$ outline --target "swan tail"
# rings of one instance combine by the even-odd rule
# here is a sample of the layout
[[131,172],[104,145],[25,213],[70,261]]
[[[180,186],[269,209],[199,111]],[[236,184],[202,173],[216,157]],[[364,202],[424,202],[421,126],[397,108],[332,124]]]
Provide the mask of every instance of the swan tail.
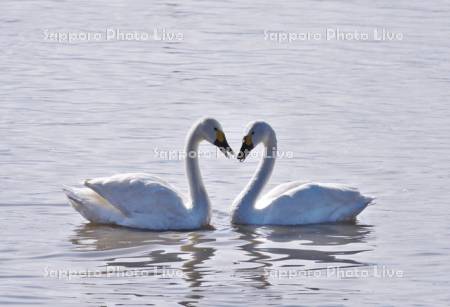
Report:
[[118,224],[124,217],[121,213],[110,204],[103,198],[92,190],[87,188],[74,188],[65,186],[62,188],[73,208],[80,213],[83,217],[91,222],[99,224]]
[[361,198],[359,202],[359,205],[357,205],[355,211],[351,214],[347,220],[347,221],[356,222],[357,218],[358,215],[369,205],[373,205],[373,201],[376,199],[374,197],[366,196],[361,195]]
[[356,222],[357,218],[358,215],[369,205],[373,205],[374,197],[365,196],[361,195],[358,200],[357,200],[352,204],[354,205],[342,207],[341,210],[337,210],[334,214],[334,216],[331,220],[336,219],[337,222],[352,222],[350,223]]
[[375,199],[377,198],[370,196],[363,196],[364,200],[365,206],[371,205],[375,205],[376,204]]

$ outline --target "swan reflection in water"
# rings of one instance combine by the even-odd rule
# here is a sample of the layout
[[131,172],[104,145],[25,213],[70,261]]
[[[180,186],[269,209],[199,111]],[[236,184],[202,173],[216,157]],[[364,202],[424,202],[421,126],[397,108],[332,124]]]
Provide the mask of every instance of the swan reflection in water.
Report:
[[352,259],[352,255],[371,250],[367,248],[361,249],[351,245],[359,243],[366,243],[372,229],[372,225],[360,225],[353,223],[344,223],[342,224],[329,224],[307,225],[298,227],[280,226],[265,226],[261,227],[248,225],[235,226],[233,230],[240,235],[238,239],[245,242],[237,247],[244,252],[250,258],[244,261],[258,265],[248,269],[236,270],[235,274],[244,278],[251,279],[256,282],[255,287],[260,288],[265,288],[271,285],[267,273],[276,268],[285,268],[295,270],[304,270],[325,269],[321,264],[326,264],[326,267],[356,267],[369,265]]
[[[346,267],[365,266],[369,264],[354,260],[356,254],[372,249],[369,243],[372,226],[353,224],[327,224],[296,227],[270,226],[233,226],[228,229],[181,232],[157,232],[141,231],[119,227],[85,224],[77,229],[71,240],[78,251],[99,252],[105,253],[107,266],[117,266],[127,269],[152,270],[156,268],[174,268],[182,272],[181,280],[173,280],[169,283],[186,282],[191,290],[189,294],[185,294],[185,300],[179,303],[184,304],[200,301],[211,283],[234,283],[240,287],[247,286],[262,289],[272,286],[272,282],[267,272],[271,270],[284,268],[301,270],[322,269],[326,266]],[[233,259],[223,259],[220,250],[233,248]],[[223,263],[223,260],[231,262],[225,269],[216,267],[215,261]],[[219,234],[221,242],[216,240]],[[223,245],[224,239],[227,244]]]
[[[180,302],[182,305],[201,300],[203,296],[196,289],[201,288],[204,280],[209,274],[209,268],[203,264],[214,256],[216,248],[207,246],[215,241],[212,231],[208,230],[181,232],[156,232],[106,225],[97,225],[89,223],[81,226],[75,230],[75,234],[70,241],[80,250],[91,252],[103,252],[107,255],[106,264],[112,267],[121,267],[125,269],[141,270],[148,272],[148,276],[156,275],[163,278],[170,274],[176,279],[181,276],[173,273],[179,270],[184,281],[188,283],[189,287],[193,291],[185,296],[185,302]],[[121,261],[124,257],[128,261]],[[174,280],[169,283],[178,282]]]

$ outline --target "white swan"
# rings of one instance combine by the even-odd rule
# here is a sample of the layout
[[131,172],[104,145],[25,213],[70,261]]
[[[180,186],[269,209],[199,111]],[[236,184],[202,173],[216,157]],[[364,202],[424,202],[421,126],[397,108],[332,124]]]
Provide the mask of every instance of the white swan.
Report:
[[208,226],[210,221],[210,202],[200,174],[198,162],[198,147],[200,142],[205,140],[217,146],[228,158],[228,152],[232,154],[221,125],[215,119],[207,118],[199,121],[192,127],[187,137],[185,166],[189,187],[190,198],[186,199],[183,195],[172,186],[158,177],[145,174],[122,174],[108,177],[86,180],[83,188],[63,188],[66,194],[74,208],[84,217],[91,222],[102,224],[113,224],[130,227],[154,230],[173,230],[196,229]]
[[249,124],[238,158],[242,163],[251,150],[261,142],[265,147],[264,157],[250,182],[235,200],[232,207],[232,222],[236,224],[277,225],[296,225],[320,223],[352,221],[374,199],[362,195],[354,188],[339,184],[303,183],[296,181],[279,185],[260,198],[259,197],[271,174],[274,167],[277,150],[277,142],[275,132],[268,123],[260,121]]

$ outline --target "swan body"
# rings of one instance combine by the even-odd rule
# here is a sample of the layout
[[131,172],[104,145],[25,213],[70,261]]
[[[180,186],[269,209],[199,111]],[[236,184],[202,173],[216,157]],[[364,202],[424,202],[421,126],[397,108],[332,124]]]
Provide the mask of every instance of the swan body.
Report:
[[263,143],[265,147],[265,154],[255,174],[247,186],[235,200],[232,207],[232,222],[238,224],[273,225],[297,225],[353,221],[356,217],[368,204],[372,202],[373,198],[364,196],[355,188],[343,184],[325,183],[305,183],[298,181],[289,182],[277,186],[261,197],[259,197],[273,170],[277,149],[277,142],[275,132],[268,123],[259,121],[249,125],[248,132],[244,138],[242,147],[238,157],[242,162],[256,145]]
[[180,229],[188,229],[195,225],[201,225],[200,215],[189,214],[190,205],[185,196],[168,183],[157,177],[145,174],[123,174],[89,180],[84,181],[86,188],[79,189],[75,188],[64,188],[66,193],[74,208],[84,217],[92,222],[102,224],[111,224],[139,228],[167,229],[176,227]]
[[67,187],[63,189],[73,207],[85,218],[93,223],[104,224],[112,224],[129,227],[154,230],[179,230],[196,229],[208,226],[210,221],[210,202],[202,181],[198,165],[198,146],[201,141],[205,140],[216,145],[226,154],[231,151],[219,123],[213,119],[203,119],[195,124],[188,135],[188,139],[186,147],[186,172],[188,177],[190,197],[186,197],[174,187],[165,181],[155,176],[139,173],[121,174],[112,176],[86,180],[83,188],[71,188]]

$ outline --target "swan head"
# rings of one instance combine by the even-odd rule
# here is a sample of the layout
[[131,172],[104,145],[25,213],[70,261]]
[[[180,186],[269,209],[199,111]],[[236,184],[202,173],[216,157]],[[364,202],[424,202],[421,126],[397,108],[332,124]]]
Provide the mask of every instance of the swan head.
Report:
[[256,121],[248,124],[245,131],[245,136],[243,137],[242,144],[241,148],[236,158],[241,162],[243,162],[249,154],[258,144],[263,143],[267,145],[271,136],[274,138],[275,134],[273,130],[269,124],[263,121]]
[[226,138],[224,131],[220,123],[216,120],[212,118],[205,118],[200,121],[199,126],[200,132],[203,138],[210,143],[218,147],[223,154],[227,157],[229,157],[229,154],[234,155],[233,151],[229,145]]

